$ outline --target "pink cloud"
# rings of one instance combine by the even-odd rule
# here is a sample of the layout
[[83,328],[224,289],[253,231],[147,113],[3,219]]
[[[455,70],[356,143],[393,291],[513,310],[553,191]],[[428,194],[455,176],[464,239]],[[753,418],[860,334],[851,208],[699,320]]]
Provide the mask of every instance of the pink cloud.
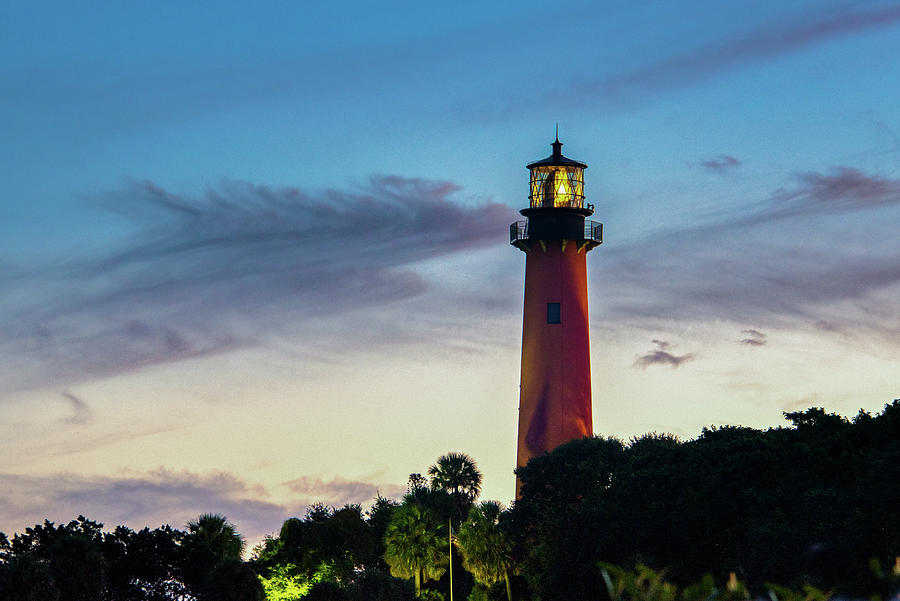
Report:
[[635,360],[635,366],[644,369],[653,365],[666,365],[670,366],[674,369],[686,362],[694,360],[697,354],[689,353],[682,355],[675,355],[667,350],[673,347],[670,342],[655,339],[651,341],[657,346],[657,349],[648,352]]

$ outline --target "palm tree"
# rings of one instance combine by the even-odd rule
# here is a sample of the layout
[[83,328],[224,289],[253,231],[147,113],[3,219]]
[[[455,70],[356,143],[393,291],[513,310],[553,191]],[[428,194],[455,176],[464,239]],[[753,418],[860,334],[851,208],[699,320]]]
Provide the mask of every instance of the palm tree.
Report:
[[477,498],[480,492],[482,476],[474,460],[465,453],[450,452],[438,458],[437,462],[428,469],[428,473],[431,477],[431,488],[444,490],[455,496],[464,496],[471,502]]
[[486,501],[471,508],[467,519],[461,526],[458,537],[458,544],[463,554],[463,565],[479,583],[489,586],[501,580],[505,582],[508,601],[512,601],[509,574],[514,568],[512,553],[512,545],[499,523],[502,508],[500,504],[494,501]]
[[414,578],[417,598],[421,595],[421,585],[423,581],[440,578],[444,573],[448,559],[444,538],[431,510],[413,503],[406,503],[395,510],[386,531],[385,540],[386,549],[384,558],[390,568],[391,575],[405,579]]
[[244,543],[243,538],[236,532],[235,528],[224,516],[217,514],[204,514],[187,524],[188,532],[183,539],[182,546],[183,557],[181,569],[182,578],[197,599],[215,599],[214,593],[209,592],[214,588],[213,573],[226,562],[240,562]]
[[208,552],[217,563],[230,559],[240,559],[244,546],[243,538],[225,516],[218,514],[203,514],[193,521],[188,522],[189,538],[192,544]]

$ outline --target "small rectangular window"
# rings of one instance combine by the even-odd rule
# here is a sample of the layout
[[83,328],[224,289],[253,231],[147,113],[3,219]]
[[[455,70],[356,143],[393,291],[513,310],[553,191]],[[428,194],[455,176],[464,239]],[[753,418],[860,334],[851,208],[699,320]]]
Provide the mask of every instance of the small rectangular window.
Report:
[[561,323],[560,303],[547,303],[547,324],[557,324]]

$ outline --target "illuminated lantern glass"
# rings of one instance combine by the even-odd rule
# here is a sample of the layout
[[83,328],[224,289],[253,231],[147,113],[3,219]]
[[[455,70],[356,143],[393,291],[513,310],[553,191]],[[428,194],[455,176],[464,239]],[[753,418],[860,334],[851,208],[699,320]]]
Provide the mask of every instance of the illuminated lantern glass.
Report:
[[534,208],[541,207],[559,207],[582,208],[584,199],[583,184],[583,169],[576,167],[551,166],[532,167],[531,174],[531,185],[530,206]]
[[557,141],[553,143],[554,153],[546,159],[529,164],[530,176],[530,208],[584,208],[584,187],[583,172],[586,167],[583,163],[566,158],[560,152],[561,143]]

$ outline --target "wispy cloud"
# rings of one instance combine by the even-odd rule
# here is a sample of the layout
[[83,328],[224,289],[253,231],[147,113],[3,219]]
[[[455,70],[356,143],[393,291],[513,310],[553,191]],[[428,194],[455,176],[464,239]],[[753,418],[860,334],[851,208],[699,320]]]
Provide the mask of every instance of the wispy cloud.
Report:
[[[605,110],[632,110],[667,93],[699,85],[722,75],[753,64],[789,55],[828,41],[900,24],[900,5],[874,6],[862,3],[856,6],[836,6],[822,3],[817,13],[808,7],[781,18],[779,22],[767,22],[707,45],[691,47],[691,40],[684,40],[681,52],[669,52],[638,66],[618,72],[601,72],[592,79],[580,74],[577,80],[548,79],[543,89],[525,99],[516,101],[516,110],[570,107],[581,109],[601,107]],[[498,102],[498,108],[491,110],[467,107],[464,112],[487,118],[496,118],[512,112],[509,103]]]
[[346,503],[369,504],[380,490],[383,496],[396,497],[402,494],[403,486],[381,485],[338,478],[327,481],[312,477],[298,479],[286,485],[301,498],[289,505],[270,501],[269,491],[264,487],[227,472],[202,473],[161,469],[152,471],[111,476],[91,476],[71,474],[58,474],[50,476],[29,476],[0,473],[0,529],[10,535],[45,519],[63,523],[81,514],[100,521],[110,528],[123,524],[133,528],[154,527],[165,524],[184,529],[187,522],[203,513],[220,513],[226,515],[249,542],[257,541],[278,530],[285,518],[304,515],[309,504],[320,501],[339,507]]
[[677,368],[684,363],[696,359],[696,353],[689,353],[682,355],[676,355],[668,351],[673,347],[670,342],[655,339],[650,341],[658,347],[656,349],[649,351],[645,354],[638,357],[635,361],[634,366],[643,369],[653,365],[667,365],[673,368]]
[[760,217],[764,219],[778,218],[806,213],[839,212],[871,208],[900,203],[900,180],[885,178],[880,176],[867,174],[858,169],[844,166],[834,167],[827,173],[806,172],[795,175],[795,187],[778,190],[773,196],[773,203],[769,210],[762,213]]
[[501,243],[511,209],[498,203],[466,204],[456,184],[382,175],[351,190],[308,191],[295,188],[278,188],[228,181],[198,197],[176,195],[150,182],[135,182],[105,197],[104,204],[131,222],[135,230],[130,243],[98,255],[75,257],[55,265],[36,265],[0,272],[0,285],[18,291],[0,318],[0,347],[22,364],[6,366],[5,382],[14,387],[116,373],[150,364],[183,359],[258,344],[265,335],[309,318],[324,319],[421,295],[429,289],[429,282],[414,269],[418,262],[453,253]]
[[631,103],[663,90],[680,88],[698,84],[722,73],[746,64],[785,55],[825,41],[878,28],[894,26],[900,23],[900,6],[873,7],[868,6],[848,8],[825,7],[820,15],[812,14],[808,10],[795,14],[795,19],[776,24],[767,24],[747,33],[633,70],[615,75],[584,86],[582,92],[624,103]]
[[300,499],[309,504],[319,501],[338,507],[348,504],[359,504],[368,503],[379,495],[390,498],[399,498],[405,491],[405,487],[401,485],[387,484],[378,485],[371,482],[356,480],[349,480],[339,477],[327,480],[317,477],[307,476],[290,481],[284,484]]
[[894,231],[900,208],[900,180],[869,174],[850,167],[837,167],[823,173],[799,173],[791,186],[779,188],[765,199],[701,225],[602,249],[604,280],[618,283],[613,291],[606,287],[595,297],[605,304],[598,314],[610,320],[634,319],[641,322],[690,319],[722,319],[771,325],[828,323],[834,332],[848,323],[856,323],[858,331],[882,338],[900,333],[896,288],[900,287],[900,241]]
[[69,474],[37,477],[0,473],[0,522],[9,534],[44,520],[66,521],[80,514],[99,520],[112,527],[121,523],[136,528],[168,524],[182,529],[187,521],[207,512],[221,513],[237,524],[239,531],[249,539],[257,539],[277,529],[285,518],[293,514],[291,510],[281,505],[263,500],[268,496],[264,489],[225,472],[204,474],[161,469],[153,472],[116,477],[112,476],[97,477]]
[[730,155],[721,155],[715,158],[700,161],[700,166],[709,171],[717,173],[721,173],[735,168],[741,165],[741,161],[738,159]]
[[85,401],[69,392],[61,392],[61,395],[70,402],[73,412],[71,416],[60,420],[64,422],[78,425],[88,423],[93,418],[92,411]]
[[768,341],[767,335],[755,329],[742,330],[741,333],[747,335],[739,341],[742,344],[757,347],[766,345]]

